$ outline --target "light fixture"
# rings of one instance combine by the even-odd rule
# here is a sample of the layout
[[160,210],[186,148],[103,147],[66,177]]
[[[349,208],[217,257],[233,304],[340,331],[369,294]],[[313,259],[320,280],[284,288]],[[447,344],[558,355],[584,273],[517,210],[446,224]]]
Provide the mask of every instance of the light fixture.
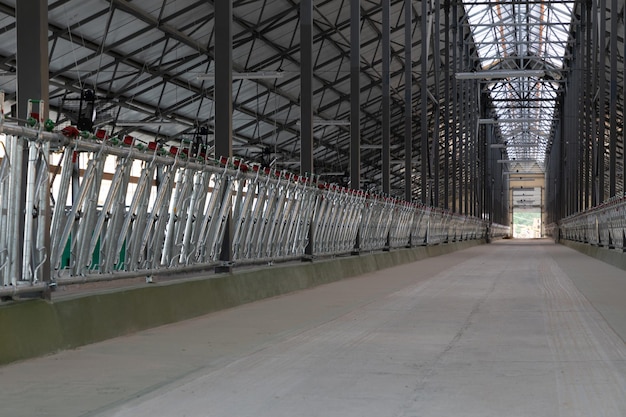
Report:
[[501,174],[503,175],[516,176],[520,176],[529,175],[543,176],[545,174],[538,172],[515,172],[505,171]]
[[458,80],[476,80],[500,78],[536,77],[542,77],[545,75],[545,71],[541,70],[490,70],[486,71],[466,72],[455,73],[455,78]]
[[[282,71],[262,71],[258,72],[236,73],[232,73],[232,79],[235,80],[246,79],[250,80],[267,79],[276,79],[283,78],[284,74]],[[198,74],[196,78],[199,79],[215,79],[215,73],[208,73],[206,74]]]
[[156,126],[176,124],[179,125],[188,126],[188,124],[181,122],[169,120],[161,121],[142,121],[136,120],[138,121],[118,121],[115,125],[121,127],[139,127]]
[[509,163],[529,163],[536,162],[536,160],[534,159],[519,159],[505,160],[501,159],[496,162],[500,164]]
[[513,123],[529,123],[540,122],[541,120],[537,118],[507,118],[503,119],[478,119],[478,123],[483,125],[486,124]]
[[320,126],[348,126],[350,125],[350,121],[342,120],[323,120],[319,119],[321,120],[315,120],[313,121],[313,125]]
[[318,174],[319,177],[326,176],[345,176],[346,173],[344,172],[328,172],[324,173]]
[[529,148],[541,146],[540,145],[539,143],[520,143],[506,144],[498,143],[496,144],[492,144],[491,143],[490,148],[494,149],[498,149],[519,148]]
[[[311,122],[315,126],[349,126],[351,122],[346,120],[330,120],[320,119],[316,119]],[[301,121],[297,121],[295,125],[301,126]]]

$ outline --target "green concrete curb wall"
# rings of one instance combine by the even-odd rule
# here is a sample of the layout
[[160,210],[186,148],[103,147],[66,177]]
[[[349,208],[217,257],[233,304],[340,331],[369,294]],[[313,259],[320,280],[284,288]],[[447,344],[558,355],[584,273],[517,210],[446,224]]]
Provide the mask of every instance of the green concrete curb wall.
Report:
[[559,243],[584,254],[602,261],[626,271],[626,254],[620,251],[591,245],[562,239]]
[[51,302],[43,300],[28,300],[0,306],[0,365],[73,348],[150,328],[191,318],[234,306],[355,276],[430,257],[444,254],[485,243],[477,240],[367,254],[323,260],[307,263],[283,265],[236,271],[230,274],[179,280],[74,297]]

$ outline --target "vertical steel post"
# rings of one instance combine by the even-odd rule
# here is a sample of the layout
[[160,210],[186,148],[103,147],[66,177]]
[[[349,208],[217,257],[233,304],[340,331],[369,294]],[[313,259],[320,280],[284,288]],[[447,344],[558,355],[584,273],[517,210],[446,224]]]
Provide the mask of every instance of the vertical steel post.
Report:
[[439,153],[440,147],[440,122],[441,118],[440,97],[440,71],[441,67],[440,46],[440,11],[441,9],[440,0],[435,0],[433,14],[435,12],[433,32],[433,51],[435,91],[434,95],[437,101],[434,105],[435,113],[433,118],[434,122],[433,131],[433,143],[434,195],[433,205],[437,207],[441,204],[439,198],[440,188],[439,184],[440,178],[440,157]]
[[474,110],[476,105],[474,84],[475,85],[476,81],[471,82],[468,90],[467,123],[467,130],[466,149],[464,153],[466,170],[465,184],[466,202],[466,213],[470,216],[474,216],[475,202],[475,183],[477,179],[475,175],[475,152],[478,145],[476,123],[476,115]]
[[583,82],[583,87],[585,91],[585,101],[584,105],[585,119],[584,143],[585,151],[584,159],[585,163],[584,181],[585,183],[585,203],[583,207],[585,209],[591,207],[592,197],[592,188],[593,174],[591,166],[592,152],[592,144],[593,137],[592,133],[593,103],[593,92],[591,88],[591,81],[592,67],[595,63],[592,59],[592,33],[591,35],[592,26],[590,21],[591,13],[591,2],[585,2],[581,8],[581,17],[582,27],[581,31],[584,31],[584,43],[585,47],[584,54],[584,61],[583,65],[585,78]]
[[432,161],[432,176],[431,180],[432,188],[431,192],[432,196],[431,203],[434,207],[439,207],[439,186],[440,174],[439,170],[440,166],[439,161],[440,157],[439,153],[440,139],[440,128],[439,124],[440,120],[440,110],[439,106],[436,102],[433,107],[434,113],[432,117],[433,121]]
[[421,202],[425,204],[428,203],[427,196],[428,172],[429,159],[428,128],[427,99],[428,101],[428,52],[429,48],[428,41],[428,1],[422,1],[421,29],[421,95],[420,99],[421,111],[421,151],[420,155],[421,167]]
[[[565,215],[569,214],[570,206],[570,200],[569,198],[570,192],[568,180],[569,176],[569,148],[567,138],[570,133],[570,123],[565,123],[562,125],[563,129],[561,151],[561,161],[563,173],[568,175],[563,175],[563,206]],[[573,93],[572,88],[573,82],[571,79],[566,81],[567,83],[567,92],[564,97],[563,114],[563,119],[570,120],[571,116],[570,111],[571,96]]]
[[[465,175],[463,154],[465,149],[466,139],[465,125],[466,121],[465,119],[467,106],[466,85],[468,81],[462,79],[459,84],[459,89],[458,93],[459,97],[459,128],[457,148],[457,163],[458,171],[457,176],[458,186],[458,201],[459,213],[466,214],[464,206],[464,173]],[[460,70],[462,71],[466,70],[464,63],[464,49],[461,35],[459,35],[459,60]]]
[[606,0],[600,0],[600,6],[598,12],[599,26],[599,60],[598,64],[599,76],[599,122],[598,145],[598,169],[599,183],[598,187],[599,197],[599,204],[605,200],[605,165],[606,121],[606,59]]
[[609,107],[610,115],[609,119],[610,125],[609,150],[609,197],[613,197],[616,195],[617,177],[616,173],[617,153],[617,74],[617,53],[618,11],[618,0],[611,0],[610,29],[610,92]]
[[467,107],[466,102],[467,98],[465,93],[467,80],[461,80],[459,88],[459,131],[457,147],[458,185],[458,201],[459,213],[466,214],[465,205],[464,207],[465,199],[464,187],[465,185],[464,177],[465,175],[464,154],[466,142],[465,121]]
[[574,173],[575,187],[575,211],[580,211],[583,204],[584,194],[584,183],[583,179],[584,165],[583,150],[582,145],[584,142],[583,128],[584,110],[583,106],[584,102],[583,73],[584,66],[583,55],[583,37],[579,35],[575,46],[576,50],[574,54],[575,58],[575,67],[576,93],[575,97],[576,107],[576,119],[574,136],[575,140],[575,147],[572,148],[575,155],[575,169]]
[[588,9],[590,17],[591,37],[591,51],[590,62],[591,64],[589,68],[591,79],[592,100],[590,109],[592,122],[591,129],[592,133],[591,140],[591,145],[592,199],[591,206],[595,206],[599,203],[598,180],[598,106],[595,94],[598,89],[598,72],[597,68],[598,50],[598,11],[597,2],[591,1]]
[[566,166],[565,161],[565,126],[567,126],[566,119],[569,115],[566,103],[567,101],[566,97],[560,97],[561,118],[559,124],[559,134],[556,139],[554,145],[558,145],[559,151],[557,155],[559,164],[558,171],[557,189],[558,193],[556,200],[558,216],[558,219],[565,217],[567,201],[565,182],[565,170]]
[[[576,212],[576,173],[577,169],[576,150],[576,142],[577,138],[576,133],[576,122],[572,123],[568,123],[568,140],[566,148],[567,168],[568,174],[567,178],[568,184],[568,214],[572,214]],[[572,80],[570,87],[570,93],[568,97],[569,105],[569,110],[570,120],[576,120],[577,114],[577,108],[578,84],[574,77]],[[575,61],[574,66],[579,65]]]
[[478,119],[481,113],[479,108],[480,104],[480,100],[478,98],[479,90],[479,83],[475,83],[473,90],[474,102],[475,103],[472,121],[472,131],[475,136],[472,142],[473,149],[472,150],[472,155],[470,162],[473,172],[471,183],[473,215],[478,216],[478,211],[480,195],[481,179],[479,166],[481,141],[480,138],[480,127],[478,123]]
[[493,157],[493,151],[490,146],[493,142],[493,127],[487,126],[485,129],[485,157],[483,162],[485,169],[485,205],[489,223],[490,224],[494,222],[494,186]]
[[[301,78],[300,107],[301,111],[300,172],[301,175],[314,175],[313,154],[313,45],[313,7],[312,0],[301,0],[300,8]],[[309,241],[305,251],[305,257],[311,258],[313,254],[314,241],[315,237],[313,233],[313,223],[309,230]]]
[[[469,197],[470,176],[469,161],[469,155],[473,133],[471,128],[472,100],[472,90],[471,86],[475,81],[471,80],[465,81],[464,90],[464,97],[465,105],[463,113],[464,137],[462,149],[463,151],[463,169],[464,173],[463,178],[463,184],[464,196],[463,200],[464,206],[464,214],[471,214],[469,207],[470,202]],[[464,41],[464,63],[465,69],[469,71],[471,67],[471,60],[469,48],[469,44]]]
[[451,134],[450,127],[450,64],[451,66],[450,57],[450,0],[444,0],[444,40],[445,48],[444,75],[444,99],[443,112],[444,134],[444,202],[443,206],[446,210],[450,208],[449,194],[450,182],[450,134]]
[[405,89],[404,93],[405,103],[404,121],[405,149],[405,172],[404,176],[405,180],[405,200],[410,202],[413,199],[412,194],[412,151],[413,147],[412,132],[412,100],[413,96],[412,91],[413,78],[412,73],[412,41],[413,9],[411,0],[404,0],[405,16],[405,31],[404,35],[405,39]]
[[390,100],[390,61],[391,57],[390,44],[390,0],[382,0],[381,7],[382,5],[382,190],[384,194],[390,195]]
[[[45,105],[44,114],[40,114],[40,119],[46,120],[48,116],[49,75],[48,66],[48,2],[44,0],[22,0],[16,3],[17,63],[17,99],[18,117],[23,120],[28,118],[27,110],[29,99],[39,99],[44,101]],[[21,171],[23,176],[22,189],[19,199],[19,213],[18,236],[24,236],[24,215],[31,215],[31,208],[25,207],[25,184],[28,160],[28,148],[24,146]],[[42,268],[42,281],[50,281],[50,237],[48,232],[45,237],[45,261]],[[45,199],[45,204],[38,210],[44,210],[42,217],[48,222],[44,226],[46,231],[50,230],[49,199]],[[19,261],[16,267],[16,276],[23,276]],[[23,247],[18,245],[18,259],[22,259]],[[47,181],[43,187],[47,187]]]
[[[483,139],[479,141],[480,145],[478,149],[478,160],[480,163],[478,170],[480,181],[478,185],[479,186],[478,217],[483,218],[484,219],[483,215],[489,212],[488,198],[489,194],[489,174],[487,168],[487,161],[490,139],[488,136],[488,132],[490,133],[486,126],[482,126],[478,125],[479,137]],[[481,104],[479,111],[479,117],[485,117],[487,113],[487,106],[485,100],[480,100]],[[481,94],[480,83],[478,86],[478,94]]]
[[[452,126],[453,130],[452,137],[452,156],[451,160],[452,166],[451,174],[452,184],[452,197],[451,202],[453,212],[457,212],[461,211],[457,204],[457,148],[459,133],[459,122],[458,115],[459,111],[458,92],[458,81],[454,78],[452,81],[452,100],[453,104],[452,111]],[[459,71],[458,56],[458,34],[459,30],[458,13],[458,9],[459,5],[455,3],[452,9],[453,16],[452,23],[452,56],[453,74],[455,74]]]
[[350,36],[350,67],[351,71],[350,76],[350,101],[351,105],[350,122],[350,184],[351,188],[357,190],[361,189],[360,179],[361,175],[360,168],[361,163],[360,136],[360,23],[361,19],[360,10],[360,0],[352,0],[350,4],[351,11]]
[[[228,1],[218,1],[214,3],[215,9],[215,94],[215,156],[231,158],[232,154],[232,111],[233,107],[232,90],[232,23],[233,19],[232,2]],[[232,251],[232,214],[229,213],[226,222],[226,230],[222,241],[221,252],[219,259],[223,264],[215,268],[217,272],[230,272],[232,268],[231,263],[233,258]]]

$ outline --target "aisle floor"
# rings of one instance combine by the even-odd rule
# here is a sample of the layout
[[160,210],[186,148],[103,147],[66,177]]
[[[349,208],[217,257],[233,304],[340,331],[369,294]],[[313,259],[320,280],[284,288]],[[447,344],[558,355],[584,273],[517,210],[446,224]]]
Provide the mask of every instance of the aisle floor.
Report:
[[507,240],[485,245],[262,301],[57,354],[0,367],[0,415],[8,417],[37,416],[80,417],[233,416],[242,417],[340,417],[460,416],[475,417],[544,416],[626,416],[626,273],[547,240]]

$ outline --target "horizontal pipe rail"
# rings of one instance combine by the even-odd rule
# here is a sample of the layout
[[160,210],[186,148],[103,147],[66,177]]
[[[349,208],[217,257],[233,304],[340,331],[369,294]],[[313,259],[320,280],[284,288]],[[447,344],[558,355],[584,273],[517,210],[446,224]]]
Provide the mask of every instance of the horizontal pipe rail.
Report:
[[[143,144],[130,137],[109,137],[102,130],[93,134],[66,127],[60,132],[47,132],[38,124],[30,128],[0,122],[0,133],[7,135],[4,157],[0,163],[0,297],[12,296],[20,292],[39,291],[51,286],[126,278],[201,271],[220,265],[219,257],[223,239],[228,230],[227,219],[232,217],[232,264],[237,265],[268,263],[304,258],[306,246],[312,242],[314,258],[442,243],[508,235],[509,228],[447,211],[391,198],[368,194],[323,182],[313,175],[301,176],[230,158],[209,159],[198,149],[161,148],[157,143]],[[13,202],[23,192],[26,196],[26,212],[21,214]],[[25,236],[15,227],[21,215]],[[43,274],[47,260],[50,265],[50,274]],[[45,217],[47,203],[52,211]],[[27,153],[27,161],[20,160]],[[50,281],[42,282],[49,275]]]
[[562,219],[558,224],[553,224],[548,227],[548,233],[556,239],[563,239],[611,249],[616,249],[626,253],[626,196],[618,196],[610,199],[602,204],[579,213],[574,214]]

